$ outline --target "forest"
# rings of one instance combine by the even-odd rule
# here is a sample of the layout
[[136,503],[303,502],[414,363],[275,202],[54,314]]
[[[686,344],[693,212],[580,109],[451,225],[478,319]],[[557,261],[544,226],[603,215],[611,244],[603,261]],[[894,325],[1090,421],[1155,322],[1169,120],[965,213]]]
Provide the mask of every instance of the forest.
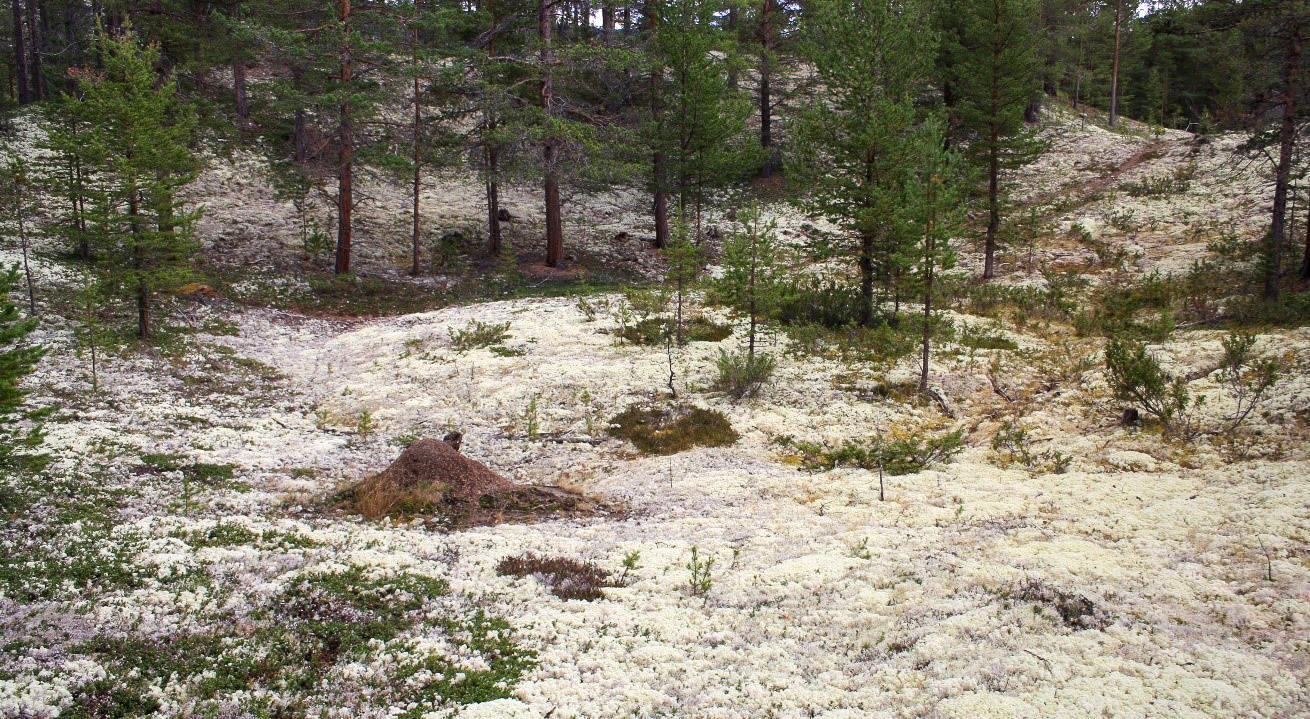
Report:
[[1306,717],[1310,700],[1310,57],[1310,0],[7,0],[0,30],[0,717],[408,717],[418,718],[798,717]]

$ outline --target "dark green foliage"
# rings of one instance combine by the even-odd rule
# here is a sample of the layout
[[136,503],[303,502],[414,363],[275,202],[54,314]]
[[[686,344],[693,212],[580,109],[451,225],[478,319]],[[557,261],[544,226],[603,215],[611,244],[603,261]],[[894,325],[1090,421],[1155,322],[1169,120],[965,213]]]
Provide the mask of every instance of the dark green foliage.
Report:
[[749,358],[754,358],[758,325],[762,317],[768,317],[777,305],[781,267],[776,237],[776,222],[764,222],[758,207],[752,206],[739,213],[738,219],[744,229],[729,234],[725,241],[722,261],[723,273],[714,283],[714,293],[719,299],[735,309],[746,314],[748,323],[747,354]]
[[778,318],[786,325],[819,325],[833,330],[858,323],[864,305],[858,288],[837,280],[827,280],[810,277],[786,281],[778,290]]
[[[649,318],[620,329],[618,334],[626,342],[636,345],[654,346],[663,344],[666,333],[675,332],[674,320],[666,318]],[[703,316],[695,316],[683,322],[683,334],[684,342],[718,342],[731,335],[732,330],[729,325],[715,322]]]
[[807,211],[831,220],[859,244],[855,254],[861,277],[858,322],[867,326],[875,322],[875,285],[893,300],[900,297],[899,281],[906,271],[904,248],[916,240],[897,219],[914,151],[911,139],[923,117],[918,104],[930,77],[936,37],[928,30],[923,4],[862,0],[851,3],[824,0],[807,5],[800,32],[806,57],[813,63],[821,93],[816,91],[789,124],[793,150],[786,168],[790,179],[810,192],[800,201]]
[[729,44],[714,15],[723,6],[707,0],[654,0],[643,5],[648,21],[653,13],[658,16],[658,26],[646,48],[653,68],[664,79],[651,89],[658,97],[645,135],[651,154],[658,153],[665,157],[667,177],[654,179],[654,186],[670,191],[676,198],[679,216],[691,222],[699,235],[699,217],[706,192],[720,188],[758,166],[758,157],[744,135],[751,107],[746,97],[726,83],[727,67],[733,61],[720,52]]
[[582,562],[563,557],[543,557],[530,553],[505,558],[497,564],[496,571],[498,575],[522,577],[532,576],[546,584],[552,594],[563,599],[576,599],[592,601],[604,598],[603,588],[618,586],[607,571],[590,562]]
[[152,335],[153,305],[161,293],[178,287],[192,277],[192,257],[198,246],[192,231],[200,212],[187,209],[179,196],[181,188],[194,178],[199,165],[190,147],[198,120],[171,76],[159,77],[156,68],[160,60],[158,47],[144,46],[131,31],[113,38],[102,32],[93,37],[97,55],[103,59],[104,71],[80,75],[78,99],[69,98],[56,106],[47,126],[51,145],[69,163],[80,167],[81,179],[71,192],[86,193],[85,226],[73,239],[87,244],[87,257],[96,261],[101,285],[108,292],[135,304],[137,336],[145,340]]
[[766,353],[731,352],[720,350],[716,364],[717,376],[713,385],[714,389],[722,392],[736,400],[757,395],[769,380],[776,368],[776,361],[774,357]]
[[1038,471],[1047,471],[1058,474],[1065,472],[1073,458],[1055,449],[1037,450],[1033,448],[1033,440],[1029,433],[1029,428],[1016,419],[1006,419],[993,437],[992,448],[1002,466],[1019,463],[1029,470]]
[[477,320],[472,320],[462,329],[447,328],[448,334],[450,338],[452,347],[456,352],[464,353],[473,349],[489,347],[503,343],[509,336],[510,322],[498,323],[488,323]]
[[845,466],[857,467],[875,471],[880,469],[890,475],[900,475],[918,472],[935,464],[948,462],[963,449],[963,429],[932,437],[925,437],[917,432],[894,435],[890,438],[879,436],[863,440],[848,440],[837,446],[798,440],[788,437],[779,438],[778,443],[785,448],[798,454],[803,468],[811,472],[826,471]]
[[20,281],[17,266],[0,272],[0,471],[39,471],[46,463],[46,457],[36,451],[44,439],[40,422],[52,412],[53,408],[33,408],[28,405],[24,379],[33,372],[37,364],[45,355],[46,349],[31,343],[28,337],[39,323],[35,317],[22,318],[18,305],[9,300],[10,293]]
[[1186,379],[1168,374],[1148,351],[1145,345],[1128,340],[1112,339],[1104,350],[1108,382],[1115,398],[1130,402],[1153,415],[1162,423],[1167,431],[1188,440],[1195,436],[1196,429],[1188,413],[1199,405],[1201,398],[1193,399],[1188,389]]
[[699,446],[711,447],[733,445],[740,436],[731,426],[726,416],[714,410],[681,405],[669,407],[647,407],[640,405],[632,405],[610,421],[609,432],[612,436],[630,441],[644,454],[664,455],[673,454]]
[[949,80],[955,104],[948,108],[967,142],[966,152],[986,183],[988,220],[986,234],[984,279],[994,277],[994,258],[1003,207],[1002,171],[1015,168],[1035,158],[1043,148],[1025,122],[1025,112],[1038,93],[1038,59],[1036,53],[1037,0],[984,0],[947,3],[950,22],[944,41],[952,75]]

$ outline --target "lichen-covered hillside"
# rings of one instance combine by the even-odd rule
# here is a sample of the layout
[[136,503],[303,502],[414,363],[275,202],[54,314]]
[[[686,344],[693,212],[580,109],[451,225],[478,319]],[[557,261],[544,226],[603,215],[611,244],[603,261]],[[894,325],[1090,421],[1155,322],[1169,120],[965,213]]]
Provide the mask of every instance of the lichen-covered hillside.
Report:
[[[95,388],[73,296],[78,270],[52,247],[39,246],[31,262],[43,314],[35,339],[51,350],[31,380],[33,402],[59,406],[47,423],[48,471],[0,485],[0,717],[603,717],[929,717],[1308,717],[1310,704],[1310,326],[1282,320],[1250,324],[1254,355],[1278,361],[1278,376],[1240,427],[1226,429],[1238,400],[1220,365],[1231,326],[1177,283],[1217,240],[1258,234],[1269,190],[1259,167],[1228,164],[1233,137],[1198,145],[1184,133],[1115,132],[1056,108],[1044,120],[1051,151],[1015,177],[1028,223],[1002,256],[1000,282],[973,283],[980,257],[966,240],[931,368],[937,401],[917,397],[914,337],[767,327],[762,344],[778,365],[759,395],[737,401],[712,387],[719,351],[741,346],[746,323],[696,288],[687,311],[712,331],[681,348],[640,342],[638,294],[574,284],[564,293],[500,270],[495,299],[444,301],[452,277],[399,278],[405,240],[387,244],[384,204],[365,210],[362,280],[385,278],[387,293],[411,292],[425,311],[369,317],[309,301],[338,290],[301,279],[294,216],[261,193],[244,160],[215,162],[190,189],[210,210],[201,227],[216,287],[173,298],[166,317],[175,328],[153,347],[121,342],[96,357]],[[570,487],[612,508],[586,516],[454,528],[425,511],[369,519],[352,512],[343,490],[386,467],[413,440],[463,432],[461,452],[518,483]],[[1195,436],[1166,435],[1158,421],[1125,422],[1104,370],[1106,334],[1140,336],[1167,371],[1207,400],[1191,412]],[[569,240],[579,256],[628,278],[659,275],[638,193],[619,190],[572,205]],[[670,383],[681,403],[722,413],[738,437],[733,443],[657,455],[611,435],[612,420],[631,407],[670,405]],[[850,270],[813,252],[831,228],[777,202],[768,206],[796,274]],[[553,591],[573,580],[541,569],[510,573],[502,561],[530,554],[598,569],[600,598],[563,598]],[[449,177],[426,198],[437,226],[477,222],[476,182]],[[525,189],[516,230],[525,256],[538,219]],[[908,467],[857,451],[879,437]]]

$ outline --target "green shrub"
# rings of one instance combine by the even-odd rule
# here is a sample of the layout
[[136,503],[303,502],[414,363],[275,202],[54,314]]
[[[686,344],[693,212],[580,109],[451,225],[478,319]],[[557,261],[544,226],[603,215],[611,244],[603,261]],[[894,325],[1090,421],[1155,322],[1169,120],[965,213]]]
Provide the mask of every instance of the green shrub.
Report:
[[744,351],[730,353],[721,349],[716,363],[717,375],[713,388],[735,399],[755,396],[770,378],[776,367],[776,361],[770,354],[756,353],[753,357]]
[[852,466],[872,470],[881,469],[889,475],[900,475],[918,472],[935,464],[947,462],[963,450],[963,430],[958,430],[927,439],[920,433],[895,434],[891,439],[881,436],[860,440],[848,440],[837,446],[797,440],[785,436],[777,441],[780,445],[798,453],[802,467],[810,471],[825,471],[844,466]]
[[[663,345],[666,333],[673,332],[673,319],[653,317],[639,321],[635,324],[621,327],[618,332],[619,337],[630,344],[648,346]],[[698,341],[717,342],[729,337],[732,331],[729,325],[714,322],[702,316],[686,319],[683,326],[684,340],[688,342]]]
[[1157,418],[1168,432],[1189,440],[1195,437],[1196,429],[1189,414],[1202,403],[1202,398],[1191,398],[1185,378],[1171,376],[1165,372],[1142,343],[1117,338],[1110,341],[1105,350],[1107,380],[1116,399],[1132,402]]
[[791,325],[815,324],[832,329],[845,327],[857,323],[861,315],[862,299],[858,288],[843,282],[813,278],[787,282],[779,289],[777,307],[778,317],[784,324]]
[[732,445],[740,438],[726,417],[717,411],[683,405],[664,408],[633,405],[611,420],[609,432],[614,437],[630,441],[644,454],[665,455],[677,453],[698,446],[712,447]]
[[993,438],[991,447],[1002,467],[1017,463],[1030,470],[1047,471],[1058,474],[1066,472],[1072,460],[1070,456],[1056,450],[1034,451],[1028,428],[1017,420],[1013,419],[1004,421]]
[[511,325],[509,321],[500,324],[486,323],[476,320],[471,320],[462,330],[447,329],[454,350],[462,353],[478,348],[484,348],[502,344],[509,336],[508,332]]

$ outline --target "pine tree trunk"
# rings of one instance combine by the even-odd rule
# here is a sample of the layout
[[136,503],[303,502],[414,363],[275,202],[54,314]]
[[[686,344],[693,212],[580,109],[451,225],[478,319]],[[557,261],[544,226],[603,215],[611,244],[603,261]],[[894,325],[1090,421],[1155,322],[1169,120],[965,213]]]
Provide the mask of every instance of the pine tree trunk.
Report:
[[31,64],[30,81],[30,94],[33,101],[39,101],[45,98],[42,66],[41,35],[38,19],[37,4],[40,0],[27,0],[26,5],[29,43],[28,52]]
[[238,131],[243,134],[247,130],[249,115],[249,109],[247,95],[247,77],[244,59],[238,57],[233,63],[234,97]]
[[[485,184],[487,204],[488,232],[488,250],[490,255],[499,256],[502,250],[502,231],[500,219],[498,184],[499,160],[499,149],[496,145],[495,135],[498,123],[494,108],[488,106],[485,112],[486,134],[484,144],[484,153],[486,176]],[[496,36],[494,30],[499,24],[500,20],[494,0],[487,0],[487,9],[490,15],[492,32],[487,42],[487,55],[493,59],[496,55]]]
[[[738,37],[738,14],[736,5],[730,5],[728,9],[726,28],[730,41],[736,41]],[[737,90],[739,82],[738,72],[737,67],[733,66],[728,69],[727,84],[728,89],[733,91]]]
[[612,0],[605,0],[602,6],[602,31],[603,41],[605,45],[611,44],[615,28],[615,10]]
[[1108,120],[1108,125],[1112,126],[1116,124],[1118,112],[1118,80],[1121,42],[1121,33],[1123,9],[1123,0],[1117,0],[1115,18],[1115,36],[1113,50],[1110,104]]
[[861,250],[859,260],[859,264],[861,275],[861,295],[860,326],[871,327],[873,322],[873,256],[875,239],[869,232],[861,235]]
[[[652,170],[654,194],[653,201],[653,212],[655,228],[655,247],[664,249],[668,244],[668,205],[666,188],[666,158],[661,150],[663,138],[657,138],[655,151],[652,156]],[[650,77],[651,95],[651,112],[657,126],[657,132],[661,131],[662,101],[660,92],[661,76],[661,68],[652,68]],[[650,23],[650,31],[653,39],[658,30],[659,24],[658,13],[654,3],[647,0],[645,11]]]
[[[556,164],[557,156],[556,140],[547,136],[543,150],[543,163],[545,171],[544,190],[546,229],[546,266],[558,267],[562,260],[563,251],[562,228],[559,186]],[[553,116],[553,66],[554,59],[552,45],[553,0],[539,0],[539,30],[541,43],[540,58],[542,67],[541,92],[543,112],[548,120]]]
[[990,151],[988,170],[989,177],[988,194],[989,216],[985,244],[985,263],[983,279],[992,279],[995,275],[995,256],[999,226],[999,152],[995,144],[999,141],[994,127],[991,136],[992,147]]
[[1285,240],[1287,203],[1296,131],[1297,102],[1300,94],[1301,25],[1294,21],[1289,33],[1283,78],[1283,112],[1280,134],[1280,150],[1275,179],[1275,189],[1270,231],[1267,242],[1263,297],[1268,300],[1277,299],[1280,293],[1281,256]]
[[921,369],[919,392],[924,393],[928,392],[931,349],[933,284],[935,275],[936,251],[935,231],[936,207],[935,185],[930,182],[928,187],[929,191],[929,219],[926,225],[924,255],[924,276],[923,297],[924,311],[922,337]]
[[17,82],[18,100],[19,104],[26,104],[32,101],[28,84],[27,65],[27,55],[24,34],[22,29],[23,21],[22,7],[19,0],[11,0],[14,39],[15,66]]
[[765,156],[760,176],[767,178],[771,176],[773,171],[772,136],[771,131],[771,107],[772,53],[774,45],[773,10],[773,0],[763,0],[759,31],[761,46],[759,73],[760,77],[759,96],[760,130],[760,144]]
[[[1301,278],[1304,280],[1310,280],[1310,209],[1308,209],[1305,222],[1305,242],[1303,260],[1301,272]],[[1310,194],[1307,195],[1307,207],[1310,208]]]
[[[338,237],[334,273],[340,275],[350,272],[352,233],[353,186],[353,158],[354,144],[352,111],[350,103],[346,100],[340,107],[338,183]],[[340,80],[343,89],[351,82],[353,74],[353,56],[349,45],[351,0],[341,0],[341,17],[343,24],[343,43],[341,51]]]
[[[414,108],[412,135],[412,155],[411,160],[413,164],[412,193],[412,260],[410,274],[415,276],[419,275],[420,249],[420,197],[421,181],[420,138],[422,118],[421,109],[420,82],[418,70],[418,31],[417,16],[412,36],[411,61],[414,66],[413,88],[412,88]],[[417,14],[418,5],[414,7]]]
[[136,300],[138,320],[138,339],[149,340],[151,327],[150,322],[149,293],[144,277],[146,267],[144,242],[142,232],[137,188],[131,187],[129,194],[129,206],[128,211],[130,228],[133,236],[132,245],[132,267],[137,274],[136,281]]
[[306,117],[304,109],[297,108],[294,113],[293,128],[293,142],[294,146],[293,150],[295,162],[302,167],[308,162],[308,151]]

